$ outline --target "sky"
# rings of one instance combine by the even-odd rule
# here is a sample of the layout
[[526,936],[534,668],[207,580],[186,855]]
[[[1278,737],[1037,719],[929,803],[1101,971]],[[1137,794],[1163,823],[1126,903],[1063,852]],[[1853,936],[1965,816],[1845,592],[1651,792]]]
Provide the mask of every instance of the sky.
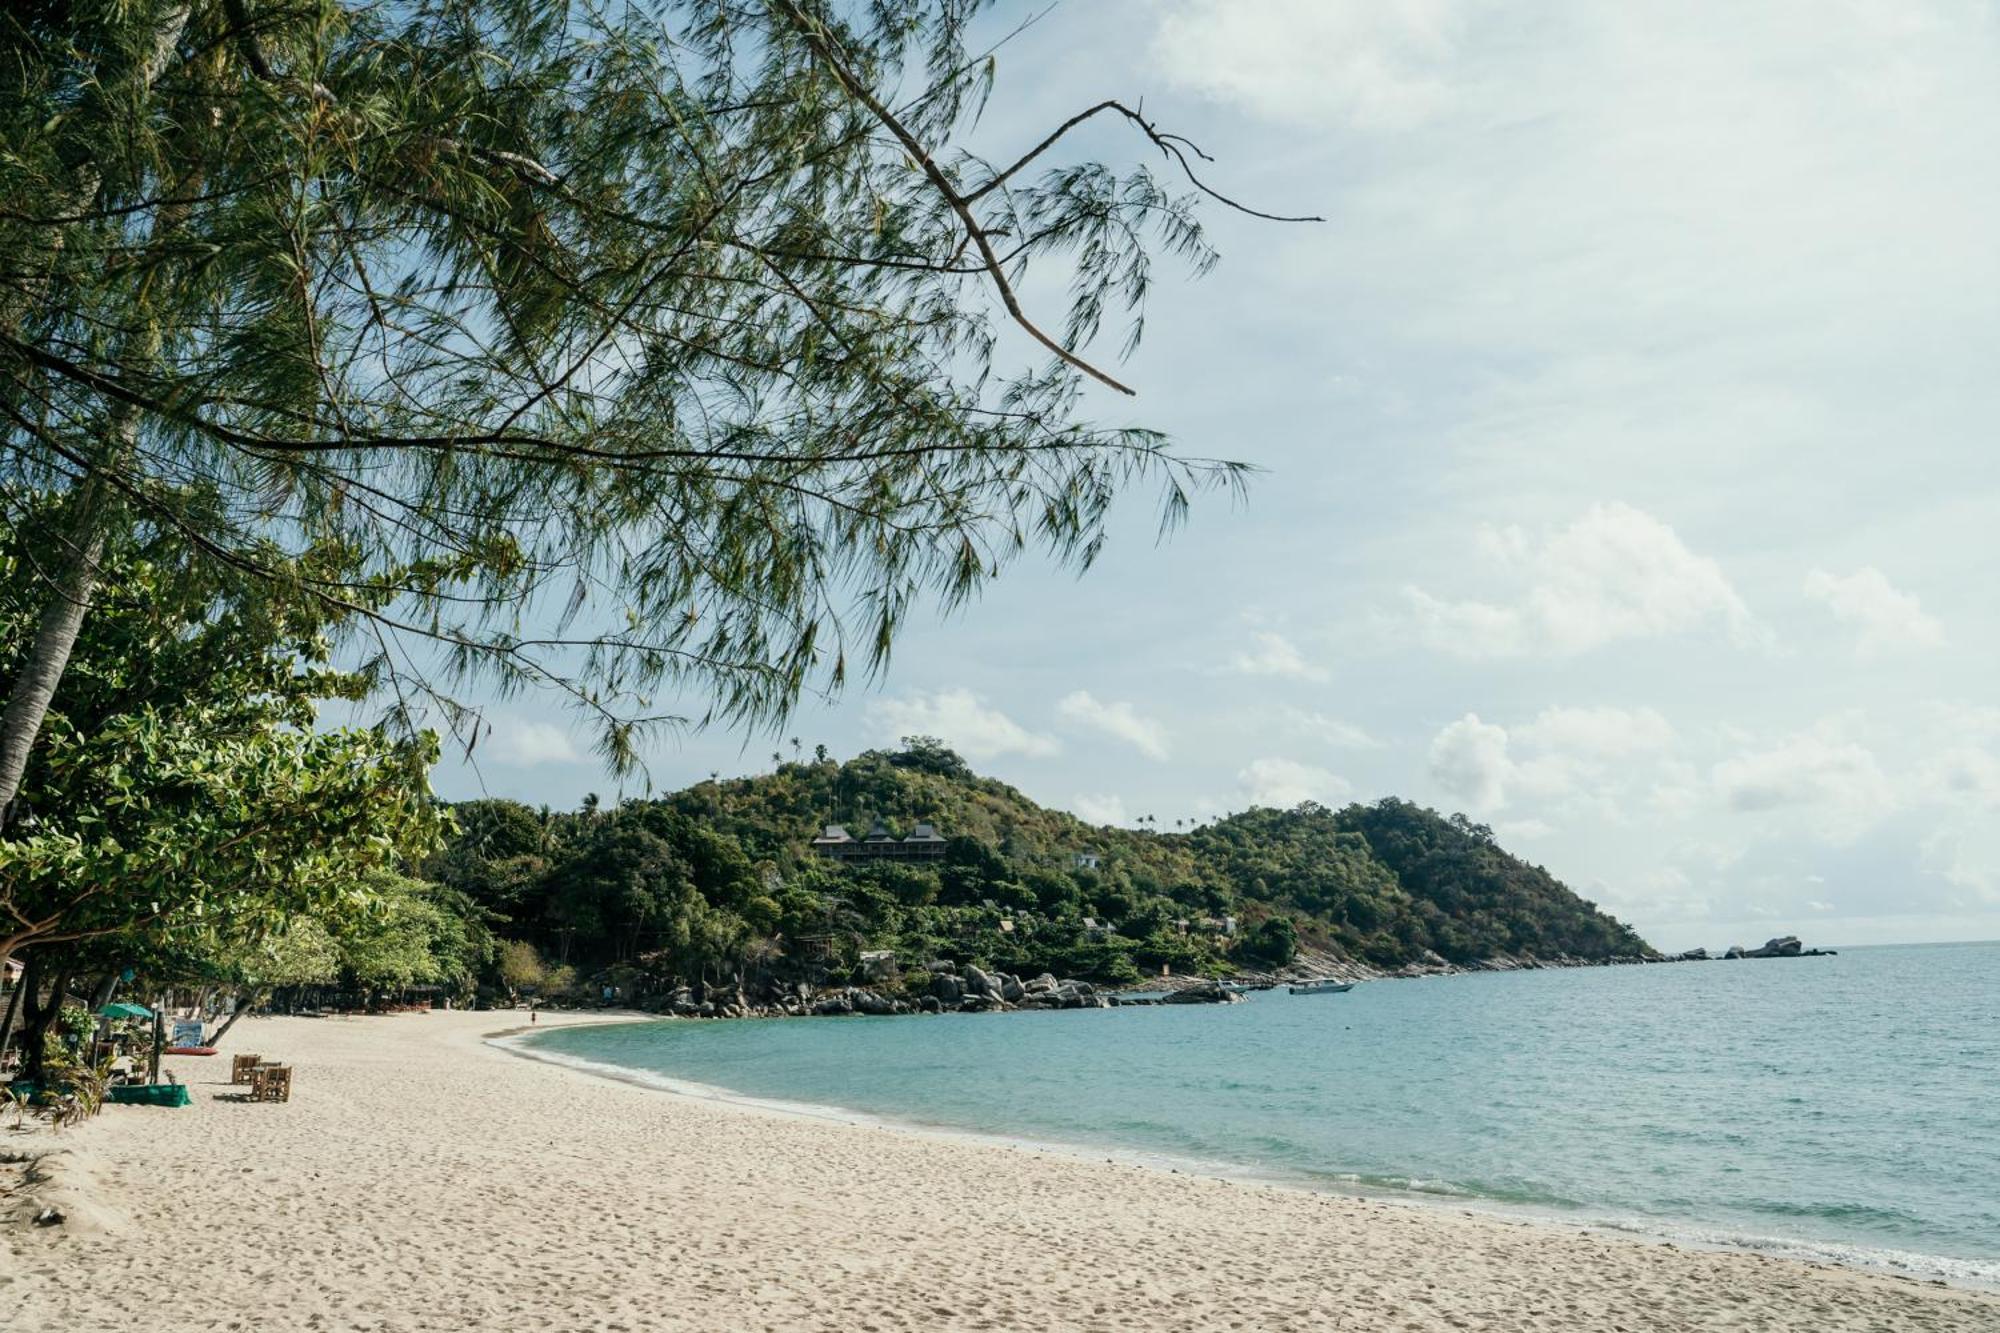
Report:
[[[1165,545],[1155,542],[1153,496],[1133,496],[1099,565],[1082,579],[1025,561],[968,609],[911,621],[884,682],[805,709],[775,737],[709,733],[656,745],[647,760],[653,788],[763,769],[796,738],[844,757],[916,732],[942,736],[982,771],[1095,822],[1201,820],[1256,805],[1404,797],[1490,823],[1500,840],[1670,949],[1755,942],[1786,932],[1826,945],[2000,937],[2000,624],[1991,587],[2000,521],[1999,417],[2000,17],[1989,4],[1930,0],[1740,0],[1640,6],[1479,0],[1068,0],[1000,52],[998,89],[979,135],[996,156],[1105,95],[1133,101],[1213,154],[1212,184],[1271,211],[1321,213],[1324,224],[1282,225],[1210,212],[1223,263],[1199,282],[1161,275],[1140,350],[1118,370],[1138,399],[1092,398],[1093,413],[1164,428],[1183,451],[1256,465],[1246,502],[1212,498]],[[501,795],[560,806],[621,790],[552,702],[496,704],[477,768],[449,759],[436,780],[445,796]],[[1142,146],[1108,133],[1087,143],[1108,160],[1136,160]]]

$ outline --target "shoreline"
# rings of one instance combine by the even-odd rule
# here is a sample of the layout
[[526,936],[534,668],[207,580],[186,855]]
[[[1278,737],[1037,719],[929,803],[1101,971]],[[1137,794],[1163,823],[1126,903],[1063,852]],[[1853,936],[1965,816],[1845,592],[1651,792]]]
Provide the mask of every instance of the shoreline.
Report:
[[[934,1123],[834,1104],[763,1097],[722,1086],[588,1058],[528,1049],[524,1041],[550,1029],[524,1025],[486,1035],[483,1044],[505,1055],[598,1079],[743,1113],[886,1130],[931,1140],[1136,1167],[1148,1171],[1441,1213],[1483,1217],[1507,1224],[1618,1238],[1625,1242],[1753,1257],[1983,1295],[2000,1295],[2000,1275],[1990,1278],[1905,1269],[1884,1256],[1899,1255],[1934,1266],[1981,1262],[1953,1256],[1849,1247],[1851,1254],[1812,1239],[1703,1230],[1698,1224],[1652,1226],[1645,1217],[1567,1217],[1555,1208],[1464,1193],[1425,1192],[1301,1172],[1265,1171],[1218,1159],[1202,1159],[1124,1146],[1088,1144]],[[713,1022],[629,1011],[605,1021],[562,1026],[608,1027],[671,1022]]]
[[[1693,1328],[1981,1333],[2000,1325],[2000,1299],[1980,1292],[1742,1253],[1706,1252],[1444,1208],[1218,1179],[834,1120],[765,1113],[583,1073],[492,1046],[510,1026],[491,1011],[347,1019],[245,1019],[229,1046],[291,1061],[299,1075],[286,1105],[236,1102],[225,1059],[168,1058],[195,1096],[192,1108],[117,1107],[60,1137],[0,1133],[0,1149],[59,1149],[91,1200],[94,1226],[0,1228],[0,1323],[31,1333],[143,1326],[174,1331],[254,1327],[388,1333],[517,1326],[632,1333],[642,1330],[797,1330],[1074,1329],[1119,1333],[1238,1329],[1682,1333]],[[545,1015],[537,1030],[634,1019]]]

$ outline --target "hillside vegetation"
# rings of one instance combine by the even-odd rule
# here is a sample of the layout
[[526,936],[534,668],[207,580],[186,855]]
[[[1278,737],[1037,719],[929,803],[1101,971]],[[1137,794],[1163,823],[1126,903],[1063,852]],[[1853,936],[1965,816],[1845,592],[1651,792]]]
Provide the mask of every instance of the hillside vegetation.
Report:
[[[1438,960],[1466,964],[1497,957],[1602,960],[1651,952],[1638,936],[1538,868],[1497,847],[1488,828],[1395,799],[1333,810],[1309,803],[1290,810],[1257,809],[1179,831],[1093,827],[974,772],[939,742],[913,737],[897,750],[779,764],[771,774],[706,782],[660,798],[567,813],[489,799],[458,806],[459,832],[426,872],[481,905],[495,934],[555,965],[591,973],[623,966],[694,982],[798,968],[851,969],[865,950],[893,950],[905,966],[942,956],[1028,974],[1042,971],[1119,983],[1172,971],[1218,973],[1283,966],[1303,945],[1383,969]],[[829,863],[808,846],[823,824],[840,822],[862,837],[877,818],[899,835],[928,820],[950,839],[943,856],[928,862]]]

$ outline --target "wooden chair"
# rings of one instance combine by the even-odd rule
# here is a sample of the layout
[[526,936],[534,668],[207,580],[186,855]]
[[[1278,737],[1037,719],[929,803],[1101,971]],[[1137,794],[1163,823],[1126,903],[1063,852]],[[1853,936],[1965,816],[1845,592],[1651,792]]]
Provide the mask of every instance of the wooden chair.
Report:
[[252,1070],[250,1100],[261,1102],[288,1102],[291,1085],[292,1068],[288,1065],[272,1064],[263,1064]]
[[232,1070],[230,1082],[234,1084],[244,1084],[249,1082],[252,1071],[262,1062],[261,1056],[254,1054],[239,1054],[232,1057]]

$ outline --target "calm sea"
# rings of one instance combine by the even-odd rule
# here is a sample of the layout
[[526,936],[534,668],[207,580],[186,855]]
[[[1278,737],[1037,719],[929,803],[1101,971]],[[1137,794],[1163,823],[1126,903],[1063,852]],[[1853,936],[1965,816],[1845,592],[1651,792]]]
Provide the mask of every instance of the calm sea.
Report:
[[679,1088],[690,1084],[788,1104],[841,1108],[911,1124],[1139,1155],[1211,1171],[1526,1212],[1681,1239],[1883,1267],[1967,1283],[2000,1287],[2000,943],[1851,949],[1836,957],[1482,975],[1362,984],[1344,996],[1255,995],[1247,1004],[921,1018],[651,1023],[550,1031],[531,1038],[536,1052]]

